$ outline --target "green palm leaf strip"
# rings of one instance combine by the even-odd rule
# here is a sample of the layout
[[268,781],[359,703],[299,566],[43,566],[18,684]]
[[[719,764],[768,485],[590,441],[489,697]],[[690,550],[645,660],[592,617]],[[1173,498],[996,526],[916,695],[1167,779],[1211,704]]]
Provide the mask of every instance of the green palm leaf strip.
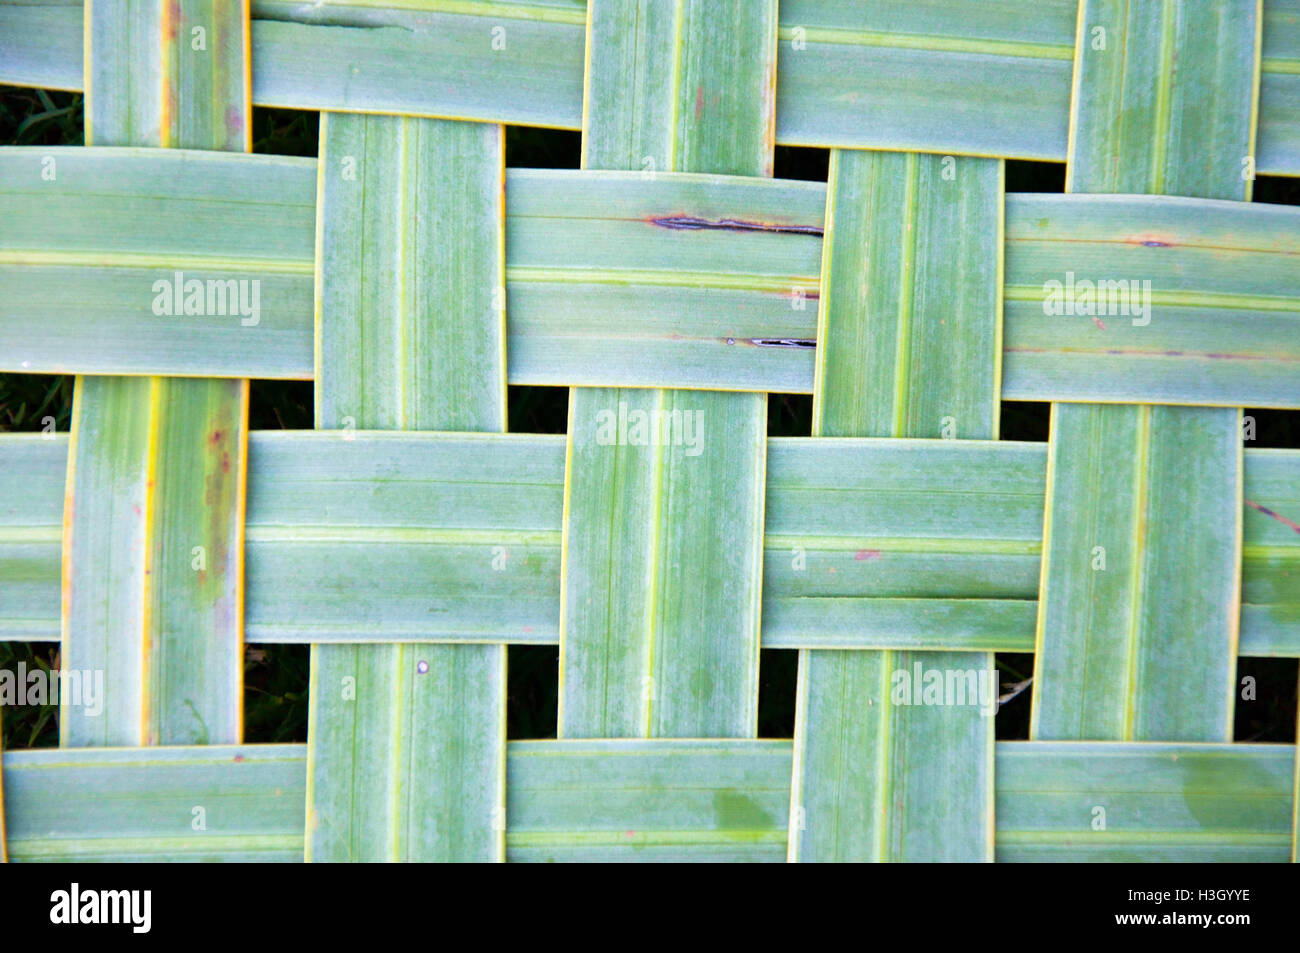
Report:
[[[57,147],[56,149],[0,148],[0,206],[8,223],[0,240],[0,278],[7,290],[0,308],[0,348],[18,372],[113,374],[275,378],[312,376],[312,283],[317,160],[174,149]],[[222,282],[210,313],[186,313],[183,296],[178,315],[174,293],[160,299],[151,286],[160,278],[173,285],[179,281]],[[240,313],[237,283],[259,282],[259,312]],[[62,289],[60,302],[39,290],[52,284]],[[227,281],[236,280],[236,295],[230,295]],[[147,209],[148,227],[140,227],[143,209]]]
[[[250,433],[247,523],[246,639],[253,642],[462,641],[558,644],[565,439],[559,436],[309,432]],[[1045,445],[1007,442],[775,437],[768,441],[765,517],[762,646],[770,648],[900,648],[1028,652],[1034,650],[1047,457]],[[12,434],[0,438],[0,640],[59,640],[60,546],[68,436]],[[1300,657],[1300,451],[1247,449],[1244,454],[1244,501],[1240,656]],[[963,480],[974,469],[989,476],[978,485]]]
[[1110,743],[1070,742],[1004,742],[997,745],[997,861],[1002,862],[1277,862],[1289,859],[1294,754],[1289,746],[1258,744],[1210,744]]
[[812,341],[816,331],[817,286],[825,197],[822,183],[683,173],[670,176],[644,172],[515,170],[507,175],[507,274],[510,303],[509,352],[511,383],[556,385],[667,386],[731,390],[808,391],[812,380],[812,349],[781,345],[781,341]]
[[[85,88],[84,56],[84,0],[43,0],[37,3],[18,3],[7,0],[0,5],[0,83],[54,89],[81,90]],[[41,43],[30,42],[32,36],[41,36]]]
[[[956,18],[941,5],[900,0],[788,0],[780,5],[777,143],[788,145],[906,149],[929,152],[1058,160],[1066,159],[1078,0],[1017,0],[966,4]],[[583,123],[584,0],[438,0],[382,5],[363,0],[255,0],[252,4],[253,96],[258,106],[435,116],[578,129]],[[72,90],[83,88],[81,3],[76,0],[0,0],[0,83]],[[1265,4],[1258,172],[1273,175],[1300,175],[1300,0],[1270,0]]]
[[253,0],[254,98],[260,104],[302,109],[428,116],[577,129],[581,121],[585,8],[583,0],[437,0],[384,4],[361,0],[328,0],[305,7],[296,0]]
[[[1042,445],[994,441],[825,438],[769,439],[764,568],[763,646],[789,648],[900,648],[996,651],[1032,651],[1041,545],[1045,458]],[[972,483],[967,475],[978,470],[988,478]]]
[[[504,430],[505,420],[503,200],[503,132],[500,126],[436,120],[326,113],[322,115],[316,268],[317,334],[316,425],[345,431],[341,439],[357,438],[356,429]],[[504,860],[506,645],[423,645],[385,644],[313,645],[310,682],[306,857],[310,861]],[[410,564],[400,567],[401,576],[428,587],[430,578],[413,576]],[[490,552],[483,552],[483,568],[492,566]],[[398,483],[390,468],[385,484]]]
[[1243,159],[1254,154],[1260,60],[1259,33],[1262,1],[1179,3],[1169,0],[1134,4],[1124,0],[1083,0],[1075,58],[1074,89],[1066,191],[1077,192],[1170,194],[1241,201],[1249,196],[1249,179],[1243,175]]
[[[813,432],[825,436],[995,438],[999,384],[1003,170],[1002,161],[889,153],[858,153],[833,151],[828,188]],[[997,694],[992,656],[985,652],[802,651],[797,690],[789,854],[791,861],[991,860],[993,851],[993,703],[982,711],[976,694],[922,705],[921,688],[931,673],[970,673],[972,690],[982,676],[986,693]],[[894,617],[898,624],[962,625],[947,613]],[[885,567],[897,558],[893,552],[869,550],[867,560]],[[904,696],[897,693],[900,675],[917,683]]]
[[101,145],[132,145],[251,152],[250,29],[247,0],[128,0],[116,3],[87,0],[85,7],[86,45],[86,141]]
[[[314,374],[312,285],[316,160],[138,149],[0,148],[0,210],[8,225],[0,234],[0,368],[17,372],[85,372],[310,378]],[[641,172],[515,169],[507,173],[508,378],[512,384],[657,386],[812,393],[825,190],[821,183],[689,174],[650,177]],[[1075,193],[1007,196],[1003,399],[1300,408],[1300,278],[1291,264],[1300,254],[1300,212],[1291,207],[1193,198]],[[159,316],[139,290],[142,274],[173,276],[178,269],[187,276],[261,281],[261,312],[255,329],[226,314]],[[1141,295],[1147,280],[1160,320],[1047,312],[1044,286],[1072,275],[1077,282],[1113,279]],[[40,175],[49,158],[57,164],[57,189]],[[151,208],[151,228],[139,229],[139,208]],[[67,291],[51,302],[51,284]]]
[[[1177,197],[1073,193],[1065,195],[1024,194],[1007,197],[1006,321],[1004,399],[1281,407],[1300,401],[1300,272],[1293,265],[1300,253],[1300,212],[1287,206]],[[1065,298],[1096,297],[1104,285],[1117,305],[1110,314],[1091,314],[1085,307],[1067,311]]]
[[[817,378],[814,390],[814,428],[823,436],[936,436],[988,439],[996,436],[994,408],[999,395],[1002,214],[1002,176],[1000,163],[935,159],[911,153],[835,152],[827,196],[828,237],[822,263],[822,285],[827,297],[818,337]],[[962,284],[955,299],[946,281]],[[946,367],[946,381],[930,375]],[[854,320],[838,320],[837,307]]]
[[780,862],[784,858],[791,752],[789,741],[761,740],[606,739],[511,742],[509,753],[509,806],[508,857],[512,862],[609,861],[696,862]]
[[[559,725],[560,737],[751,737],[756,734],[765,457],[766,395],[576,387],[570,391],[562,601]],[[590,6],[583,167],[640,169],[645,174],[686,171],[770,176],[773,150],[776,0],[728,0],[721,4],[690,0],[595,0]],[[669,216],[641,222],[643,233],[688,236],[713,222]],[[739,229],[718,222],[723,233]]]
[[565,438],[558,436],[318,431],[253,433],[250,443],[247,627],[250,642],[452,641],[557,643]]
[[1065,152],[1076,0],[1049,0],[1031,3],[963,4],[959,16],[943,5],[902,0],[883,0],[865,5],[849,0],[786,0],[781,5],[777,138],[782,143],[1044,159],[1060,158]]
[[[243,525],[248,381],[82,376],[75,386],[64,523],[62,636],[66,669],[104,672],[106,713],[91,717],[77,699],[61,698],[61,741],[68,746],[239,742],[242,734]],[[134,0],[128,3],[86,3],[86,144],[248,150],[251,114],[247,6],[234,0]],[[202,301],[205,285],[166,272],[138,269],[134,286],[136,300],[170,304],[192,293]],[[216,281],[227,296],[239,293],[239,282]]]
[[[1285,861],[1289,855],[1294,751],[1280,745],[1040,742],[1001,742],[996,745],[998,861]],[[642,860],[780,861],[784,859],[792,754],[789,740],[623,740],[511,742],[507,748],[509,808],[508,856],[511,861]],[[12,860],[291,861],[302,859],[306,745],[261,745],[125,749],[41,749],[6,753],[3,758],[8,846]]]
[[9,851],[14,861],[121,861],[291,862],[302,861],[305,745],[213,745],[197,747],[34,749],[4,755]]
[[64,543],[63,659],[66,670],[104,673],[106,711],[101,715],[88,711],[75,697],[62,696],[62,726],[71,746],[112,744],[205,743],[239,738],[242,724],[243,480],[247,385],[238,381],[173,380],[161,378],[78,378],[70,443]]
[[[1232,727],[1232,699],[1240,616],[1242,438],[1240,410],[1119,405],[1053,404],[1048,466],[1048,497],[1030,736],[1046,740],[1230,740]],[[1259,58],[1259,3],[1130,4],[1112,0],[1088,0],[1081,8],[1076,62],[1072,149],[1066,186],[1078,192],[1152,192],[1241,201],[1249,198],[1249,182],[1242,175],[1241,157],[1253,155]],[[1144,317],[1153,325],[1178,319],[1153,305]],[[1160,238],[1145,243],[1161,251]]]
[[68,435],[52,433],[54,422],[52,416],[44,422],[52,432],[39,434],[5,434],[0,440],[0,577],[3,595],[0,599],[0,641],[56,641],[60,640],[61,582],[61,549],[65,487],[68,455]]
[[1144,406],[1054,405],[1048,469],[1049,497],[1062,509],[1048,511],[1044,582],[1040,605],[1040,649],[1033,702],[1035,736],[1047,739],[1227,740],[1230,734],[1238,620],[1241,513],[1239,412]]
[[1240,655],[1293,657],[1300,654],[1300,450],[1259,449],[1245,452],[1241,630]]
[[739,175],[771,175],[773,156],[775,43],[775,6],[767,2],[743,3],[731,0],[709,6],[696,0],[593,0],[588,5],[589,42],[584,109],[583,168],[632,169],[648,173],[676,171]]
[[1300,0],[1267,0],[1263,12],[1263,42],[1259,99],[1259,153],[1256,165],[1258,171],[1265,174],[1294,175],[1300,173]]

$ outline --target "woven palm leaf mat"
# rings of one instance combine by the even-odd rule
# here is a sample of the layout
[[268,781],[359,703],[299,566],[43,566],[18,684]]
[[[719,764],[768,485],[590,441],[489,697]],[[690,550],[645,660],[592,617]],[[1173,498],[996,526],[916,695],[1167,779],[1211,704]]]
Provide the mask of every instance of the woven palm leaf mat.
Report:
[[[1289,860],[1295,855],[1296,746],[1233,741],[1235,708],[1255,696],[1238,657],[1300,657],[1300,450],[1253,447],[1254,409],[1300,410],[1300,209],[1251,200],[1256,176],[1300,176],[1300,0],[328,0],[0,0],[0,84],[84,92],[84,145],[0,147],[0,372],[76,376],[69,431],[0,435],[0,640],[58,643],[59,670],[20,687],[58,691],[60,748],[4,754],[0,841],[9,860]],[[244,676],[249,645],[311,646],[306,744],[244,743]],[[507,646],[559,646],[557,738],[507,742]],[[798,650],[793,738],[758,737],[761,649]],[[319,112],[319,154],[304,158],[252,152],[253,105]],[[581,169],[506,168],[506,126],[581,130]],[[250,429],[250,381],[312,381],[313,430]],[[509,385],[568,388],[565,433],[507,432]],[[1001,401],[1051,402],[1047,442],[1000,439]],[[1007,192],[1008,160],[1064,162],[1064,193]],[[825,183],[773,177],[777,146],[829,149]],[[768,436],[769,400],[811,394],[811,436]],[[1033,680],[1028,741],[996,741],[998,703]],[[1032,654],[1032,674],[1012,688],[999,683],[994,653]]]

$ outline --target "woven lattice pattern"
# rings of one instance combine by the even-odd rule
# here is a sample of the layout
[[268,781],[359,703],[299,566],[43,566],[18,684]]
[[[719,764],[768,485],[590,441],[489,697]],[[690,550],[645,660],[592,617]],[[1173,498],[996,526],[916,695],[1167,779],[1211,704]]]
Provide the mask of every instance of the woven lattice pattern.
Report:
[[[70,434],[0,435],[0,639],[61,642],[60,750],[5,754],[0,843],[10,859],[469,860],[1281,860],[1295,855],[1296,747],[1232,742],[1240,655],[1300,657],[1300,451],[1251,449],[1242,407],[1300,409],[1300,211],[1250,201],[1255,174],[1300,175],[1300,0],[596,0],[83,0],[0,0],[0,83],[86,91],[86,148],[0,148],[0,372],[77,374]],[[243,744],[243,664],[248,643],[311,645],[310,723],[306,745]],[[506,743],[507,645],[559,645],[558,739]],[[799,650],[794,739],[757,738],[760,648]],[[249,432],[249,379],[314,380],[315,431]],[[252,104],[321,111],[318,158],[251,154]],[[996,652],[1034,653],[1030,741],[995,742]],[[581,129],[582,170],[506,169],[506,124]],[[506,434],[507,383],[569,387],[567,435]],[[1001,400],[1051,401],[1047,444],[998,440]],[[1065,194],[1008,194],[1006,159],[1066,162]],[[767,438],[768,394],[812,394],[812,436]],[[830,148],[826,184],[772,178],[776,144]]]

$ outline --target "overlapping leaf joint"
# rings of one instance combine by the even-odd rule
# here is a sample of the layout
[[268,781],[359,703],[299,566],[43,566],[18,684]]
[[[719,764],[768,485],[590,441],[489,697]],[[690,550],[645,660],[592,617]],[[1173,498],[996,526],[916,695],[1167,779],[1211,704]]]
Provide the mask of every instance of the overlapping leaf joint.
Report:
[[[9,859],[374,860],[1279,860],[1295,855],[1296,746],[1232,742],[1239,656],[1300,657],[1300,450],[1250,449],[1241,407],[1300,409],[1300,213],[1250,200],[1255,174],[1300,175],[1300,0],[954,0],[938,3],[777,0],[343,0],[307,5],[281,0],[0,0],[0,82],[86,91],[86,148],[0,147],[0,371],[77,375],[71,434],[0,434],[0,639],[58,641],[64,668],[104,674],[102,713],[64,693],[60,751],[9,751],[1,761],[0,848]],[[243,651],[249,643],[311,644],[310,722],[305,746],[243,743]],[[557,738],[506,742],[507,645],[559,645]],[[315,431],[249,432],[249,378],[314,380]],[[314,160],[248,153],[253,104],[320,111],[320,153]],[[799,651],[794,738],[756,737],[761,647]],[[1034,653],[1031,740],[995,742],[996,652]],[[581,129],[581,170],[506,169],[506,124]],[[567,435],[506,434],[508,383],[569,388]],[[1052,401],[1048,444],[999,440],[1002,399]],[[1065,195],[1007,194],[1006,159],[1066,162]],[[777,144],[831,149],[826,184],[772,179]],[[812,394],[812,436],[767,438],[769,393]]]

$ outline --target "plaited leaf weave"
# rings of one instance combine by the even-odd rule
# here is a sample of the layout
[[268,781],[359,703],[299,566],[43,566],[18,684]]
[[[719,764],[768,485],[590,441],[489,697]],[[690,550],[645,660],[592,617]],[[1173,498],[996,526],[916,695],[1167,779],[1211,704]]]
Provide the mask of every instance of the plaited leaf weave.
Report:
[[[1249,448],[1241,408],[1300,409],[1300,209],[1250,201],[1256,174],[1300,176],[1300,0],[376,0],[0,0],[0,83],[86,91],[86,147],[0,147],[0,372],[77,375],[70,434],[0,434],[0,639],[58,641],[65,670],[104,673],[103,711],[62,698],[59,748],[3,755],[0,843],[10,860],[126,859],[355,861],[718,860],[776,861],[1294,860],[1297,747],[1232,741],[1240,656],[1300,657],[1300,451]],[[243,657],[253,642],[311,645],[310,715],[306,745],[243,743]],[[558,738],[506,742],[507,645],[559,645]],[[794,738],[757,737],[760,648],[799,650]],[[249,430],[250,378],[314,381],[314,431]],[[995,742],[996,652],[1034,653],[1030,740]],[[317,159],[251,153],[253,105],[320,111]],[[581,170],[505,168],[507,124],[581,129]],[[508,383],[569,388],[567,435],[506,433]],[[1051,401],[1048,443],[999,440],[1002,400]],[[1065,162],[1065,194],[1007,193],[1009,159]],[[830,149],[827,183],[773,179],[777,144]],[[770,394],[812,394],[811,436],[767,437]]]

